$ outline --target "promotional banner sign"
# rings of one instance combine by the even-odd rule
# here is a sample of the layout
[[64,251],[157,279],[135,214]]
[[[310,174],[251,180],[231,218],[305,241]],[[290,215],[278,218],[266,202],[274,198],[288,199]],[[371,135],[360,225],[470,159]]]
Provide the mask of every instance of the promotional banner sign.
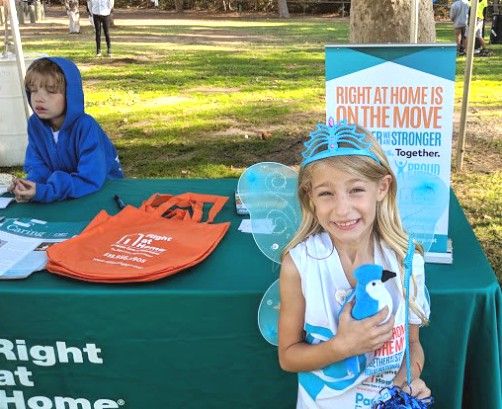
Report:
[[330,125],[341,120],[358,124],[371,131],[382,146],[398,179],[398,199],[401,216],[406,229],[422,242],[430,261],[451,262],[451,246],[448,242],[448,224],[455,67],[456,45],[401,45],[339,45],[326,47],[326,123]]

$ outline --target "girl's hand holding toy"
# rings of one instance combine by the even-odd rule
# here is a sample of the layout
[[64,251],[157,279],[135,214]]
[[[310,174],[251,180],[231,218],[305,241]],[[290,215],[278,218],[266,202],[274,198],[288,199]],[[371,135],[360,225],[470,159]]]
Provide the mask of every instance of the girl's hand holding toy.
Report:
[[392,338],[392,331],[394,324],[394,316],[384,324],[380,324],[388,314],[388,307],[384,308],[376,314],[366,319],[357,320],[352,317],[352,313],[353,302],[348,302],[341,312],[337,336],[333,338],[333,342],[337,342],[341,347],[348,348],[347,353],[347,357],[360,355],[366,353],[372,352],[382,347],[384,343]]

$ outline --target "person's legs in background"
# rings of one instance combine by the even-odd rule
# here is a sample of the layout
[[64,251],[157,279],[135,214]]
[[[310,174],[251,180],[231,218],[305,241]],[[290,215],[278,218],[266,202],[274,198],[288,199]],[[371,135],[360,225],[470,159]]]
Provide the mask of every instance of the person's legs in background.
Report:
[[459,28],[455,28],[455,32],[457,49],[458,53],[461,55],[465,54],[465,27],[461,27]]
[[[475,34],[475,38],[479,44],[479,48],[475,46],[476,50],[475,51],[475,53],[477,53],[481,54],[485,49],[485,43],[484,41],[482,32],[483,28],[483,19],[476,19],[476,25],[475,30],[476,30]],[[477,50],[479,50],[480,51],[476,51]]]
[[96,51],[96,56],[101,56],[101,22],[102,16],[98,15],[93,15],[94,26],[95,30]]
[[103,26],[107,48],[107,55],[111,57],[111,44],[109,32],[110,24],[110,15],[106,16],[102,16]]
[[110,16],[101,16],[103,20],[103,30],[105,34],[106,48],[107,53],[108,57],[111,57],[112,53],[112,45],[110,41]]

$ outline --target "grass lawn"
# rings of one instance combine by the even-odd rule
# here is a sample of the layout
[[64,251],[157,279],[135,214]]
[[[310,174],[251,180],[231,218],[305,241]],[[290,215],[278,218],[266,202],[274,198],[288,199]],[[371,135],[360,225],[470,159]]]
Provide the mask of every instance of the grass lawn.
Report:
[[[69,57],[79,65],[83,73],[87,111],[99,121],[117,146],[127,177],[237,177],[244,168],[256,162],[271,160],[291,165],[298,163],[302,141],[316,122],[324,120],[325,99],[324,76],[324,45],[332,43],[347,43],[349,20],[323,17],[306,17],[281,20],[265,17],[216,16],[208,19],[204,14],[180,16],[165,12],[117,10],[112,35],[113,58],[95,58],[93,32],[85,17],[81,18],[83,26],[81,35],[67,35],[67,19],[62,8],[51,8],[45,23],[23,26],[22,35],[24,51]],[[453,186],[499,277],[502,273],[502,164],[502,46],[491,46],[495,56],[475,59],[468,123],[464,172],[453,174]],[[465,57],[457,60],[456,112],[459,112]],[[449,23],[439,23],[437,29],[439,42],[453,42],[453,31]]]

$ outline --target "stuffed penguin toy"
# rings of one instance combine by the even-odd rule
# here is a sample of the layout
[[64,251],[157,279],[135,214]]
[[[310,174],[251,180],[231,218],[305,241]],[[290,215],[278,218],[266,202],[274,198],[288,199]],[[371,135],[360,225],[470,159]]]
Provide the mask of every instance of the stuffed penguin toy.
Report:
[[382,266],[374,264],[366,264],[360,266],[354,271],[354,275],[357,281],[355,292],[355,304],[352,310],[352,314],[353,318],[360,320],[374,315],[380,311],[386,306],[388,307],[388,314],[382,323],[387,322],[393,311],[393,300],[384,283],[397,275],[392,271],[384,270]]

